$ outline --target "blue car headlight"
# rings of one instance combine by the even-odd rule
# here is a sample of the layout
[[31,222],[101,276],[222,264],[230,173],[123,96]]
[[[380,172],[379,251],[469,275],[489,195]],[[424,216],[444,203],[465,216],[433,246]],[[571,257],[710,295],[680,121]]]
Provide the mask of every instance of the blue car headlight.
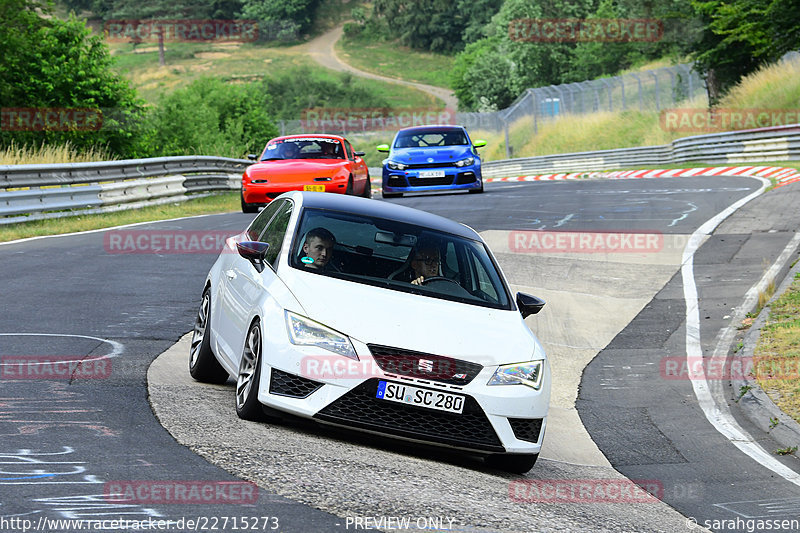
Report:
[[460,167],[469,166],[473,165],[475,161],[475,157],[469,157],[455,162],[455,166]]
[[386,159],[384,162],[389,169],[392,170],[404,170],[409,167],[408,166],[408,165],[398,162]]
[[499,366],[490,380],[487,385],[510,385],[523,384],[531,387],[536,390],[540,389],[542,384],[544,371],[544,360],[535,360],[530,362],[505,365]]
[[307,346],[315,346],[358,361],[359,359],[348,337],[319,323],[286,310],[285,315],[291,344]]

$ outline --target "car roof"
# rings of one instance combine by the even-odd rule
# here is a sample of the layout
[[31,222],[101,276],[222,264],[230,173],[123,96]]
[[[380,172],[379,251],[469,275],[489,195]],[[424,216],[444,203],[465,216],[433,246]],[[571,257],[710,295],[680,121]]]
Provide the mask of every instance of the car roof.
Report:
[[474,240],[482,240],[478,234],[472,228],[446,218],[423,211],[408,207],[387,202],[331,193],[300,191],[294,191],[286,194],[300,202],[303,208],[312,208],[332,210],[381,218],[412,224]]
[[328,134],[321,134],[310,133],[306,134],[297,134],[280,136],[272,138],[269,142],[280,140],[296,138],[326,138],[338,140],[344,140],[344,137],[338,135]]
[[410,127],[404,128],[399,130],[398,133],[404,132],[415,131],[419,131],[423,132],[428,131],[440,131],[444,130],[451,131],[463,131],[466,129],[462,126],[458,125],[453,125],[443,124],[441,125],[427,125]]

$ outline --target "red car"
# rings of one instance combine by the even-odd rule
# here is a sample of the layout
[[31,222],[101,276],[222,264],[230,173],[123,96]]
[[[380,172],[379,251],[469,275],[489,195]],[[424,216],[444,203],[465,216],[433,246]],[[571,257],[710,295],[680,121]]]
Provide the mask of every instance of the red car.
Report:
[[[354,152],[350,143],[341,136],[321,134],[300,134],[274,138],[268,142],[258,162],[248,167],[242,176],[241,204],[242,211],[248,213],[256,212],[260,206],[265,205],[283,192],[298,190],[328,192],[371,197],[371,188],[368,168],[362,157],[365,152]],[[256,155],[249,155],[250,160],[256,160]]]

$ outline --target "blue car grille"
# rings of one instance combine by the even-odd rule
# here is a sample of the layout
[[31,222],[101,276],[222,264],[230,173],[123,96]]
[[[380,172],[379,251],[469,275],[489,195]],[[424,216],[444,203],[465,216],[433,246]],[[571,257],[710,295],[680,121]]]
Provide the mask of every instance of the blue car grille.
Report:
[[447,176],[439,178],[423,178],[413,177],[409,176],[408,179],[410,186],[422,186],[445,185],[452,185],[454,176]]
[[436,163],[420,163],[408,164],[407,167],[409,169],[419,169],[436,168],[440,168],[455,167],[455,161],[450,162]]

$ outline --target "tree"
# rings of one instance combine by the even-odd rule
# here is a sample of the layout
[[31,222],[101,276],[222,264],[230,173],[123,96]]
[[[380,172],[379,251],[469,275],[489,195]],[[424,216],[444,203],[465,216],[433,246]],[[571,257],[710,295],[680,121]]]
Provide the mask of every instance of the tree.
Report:
[[271,100],[258,84],[233,85],[214,78],[201,78],[188,86],[166,95],[152,112],[149,119],[146,153],[154,155],[178,155],[211,154],[238,157],[260,150],[268,139],[277,135],[277,129],[268,112]]
[[462,50],[465,44],[477,40],[481,35],[483,27],[489,22],[492,15],[497,12],[503,2],[498,0],[375,0],[373,16],[385,20],[389,28],[398,34],[402,43],[415,49],[446,53]]
[[313,20],[313,16],[321,0],[242,0],[241,17],[258,21],[261,27],[267,28],[272,31],[262,33],[266,35],[272,33],[278,40],[295,40],[301,33],[309,31]]
[[135,130],[143,112],[143,105],[127,82],[113,71],[108,50],[100,38],[92,35],[85,23],[72,17],[65,21],[52,16],[52,3],[35,0],[0,0],[0,24],[5,30],[0,35],[0,99],[4,108],[23,108],[29,110],[59,109],[68,115],[87,109],[103,109],[103,117],[99,129],[37,123],[41,131],[33,131],[37,127],[10,127],[0,133],[0,143],[7,145],[13,141],[19,144],[63,143],[68,142],[80,148],[96,145],[106,145],[115,153],[123,155],[136,143]]

